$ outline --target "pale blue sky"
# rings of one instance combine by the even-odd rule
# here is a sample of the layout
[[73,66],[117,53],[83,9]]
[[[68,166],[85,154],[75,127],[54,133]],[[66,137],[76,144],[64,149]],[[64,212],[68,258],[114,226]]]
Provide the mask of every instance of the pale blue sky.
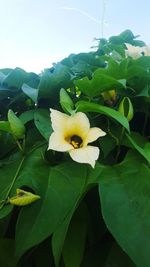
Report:
[[50,0],[0,0],[0,8],[1,12],[0,19],[0,68],[9,67],[20,67],[28,71],[41,72],[45,67],[50,67],[53,62],[57,62],[72,53],[76,53],[89,51],[91,46],[95,44],[92,40],[96,37],[102,37],[102,25],[101,21],[103,16],[104,2],[105,4],[105,21],[103,29],[104,37],[107,37],[118,34],[125,29],[131,29],[135,35],[140,34],[140,38],[148,44],[150,43],[149,29],[150,21],[150,17],[149,13],[150,9],[150,1],[148,0],[139,1],[135,0]]

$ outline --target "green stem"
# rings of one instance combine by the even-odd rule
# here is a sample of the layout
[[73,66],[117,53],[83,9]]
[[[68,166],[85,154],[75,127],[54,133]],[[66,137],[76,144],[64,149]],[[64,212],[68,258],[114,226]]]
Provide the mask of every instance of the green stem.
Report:
[[14,177],[13,178],[13,179],[9,188],[6,194],[5,199],[6,200],[2,200],[1,203],[0,209],[6,204],[7,200],[12,189],[16,180],[21,169],[23,163],[25,159],[25,157],[23,157],[18,167]]

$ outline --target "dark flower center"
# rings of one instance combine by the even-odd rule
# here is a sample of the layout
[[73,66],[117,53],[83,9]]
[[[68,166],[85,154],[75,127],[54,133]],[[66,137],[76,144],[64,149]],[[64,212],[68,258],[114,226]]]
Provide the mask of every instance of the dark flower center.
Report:
[[76,149],[81,147],[82,146],[82,142],[83,142],[82,138],[76,135],[74,135],[70,138],[70,142],[72,146]]

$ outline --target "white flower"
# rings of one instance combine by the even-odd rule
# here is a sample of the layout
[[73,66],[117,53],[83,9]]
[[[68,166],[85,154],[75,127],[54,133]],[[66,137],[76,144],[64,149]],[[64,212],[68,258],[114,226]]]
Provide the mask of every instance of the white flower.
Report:
[[125,53],[126,57],[129,56],[133,58],[134,59],[136,59],[142,56],[142,54],[144,51],[143,52],[143,47],[135,46],[134,46],[130,44],[126,43],[125,44],[127,48],[127,50],[125,50]]
[[134,59],[136,59],[142,56],[150,56],[150,45],[141,47],[137,46],[134,46],[130,44],[126,43],[125,44],[127,48],[127,50],[125,50],[125,53],[126,57],[129,56],[133,58]]
[[150,45],[146,46],[144,46],[143,48],[143,52],[142,50],[144,56],[150,56]]
[[63,113],[53,109],[51,109],[51,117],[52,127],[54,131],[50,136],[48,149],[51,149],[57,151],[64,152],[68,152],[73,160],[82,163],[89,163],[94,169],[95,163],[99,156],[99,148],[94,146],[88,145],[90,143],[94,141],[100,137],[107,134],[99,128],[96,127],[90,128],[89,120],[85,114],[81,112],[77,112],[76,114],[69,116]]

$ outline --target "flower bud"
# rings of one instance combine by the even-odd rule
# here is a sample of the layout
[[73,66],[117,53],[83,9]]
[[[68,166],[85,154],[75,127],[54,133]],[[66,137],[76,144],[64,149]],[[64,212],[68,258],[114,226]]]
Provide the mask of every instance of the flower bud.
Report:
[[129,98],[128,97],[124,97],[120,103],[118,110],[120,113],[126,117],[128,121],[132,120],[134,114],[133,107],[133,106]]
[[66,112],[72,113],[70,112],[72,112],[74,108],[74,104],[72,100],[68,94],[65,89],[62,88],[60,91],[60,102],[62,109]]
[[17,189],[16,192],[16,196],[13,197],[9,199],[7,203],[8,203],[18,206],[25,206],[30,204],[34,202],[39,199],[40,199],[40,196],[34,194],[30,192],[25,191],[21,189]]
[[102,95],[105,102],[111,106],[115,103],[117,98],[116,91],[114,90],[108,90],[110,91],[103,92]]
[[10,126],[12,134],[18,139],[23,139],[24,137],[25,131],[25,127],[21,120],[18,118],[12,110],[9,110],[8,113],[8,119]]

